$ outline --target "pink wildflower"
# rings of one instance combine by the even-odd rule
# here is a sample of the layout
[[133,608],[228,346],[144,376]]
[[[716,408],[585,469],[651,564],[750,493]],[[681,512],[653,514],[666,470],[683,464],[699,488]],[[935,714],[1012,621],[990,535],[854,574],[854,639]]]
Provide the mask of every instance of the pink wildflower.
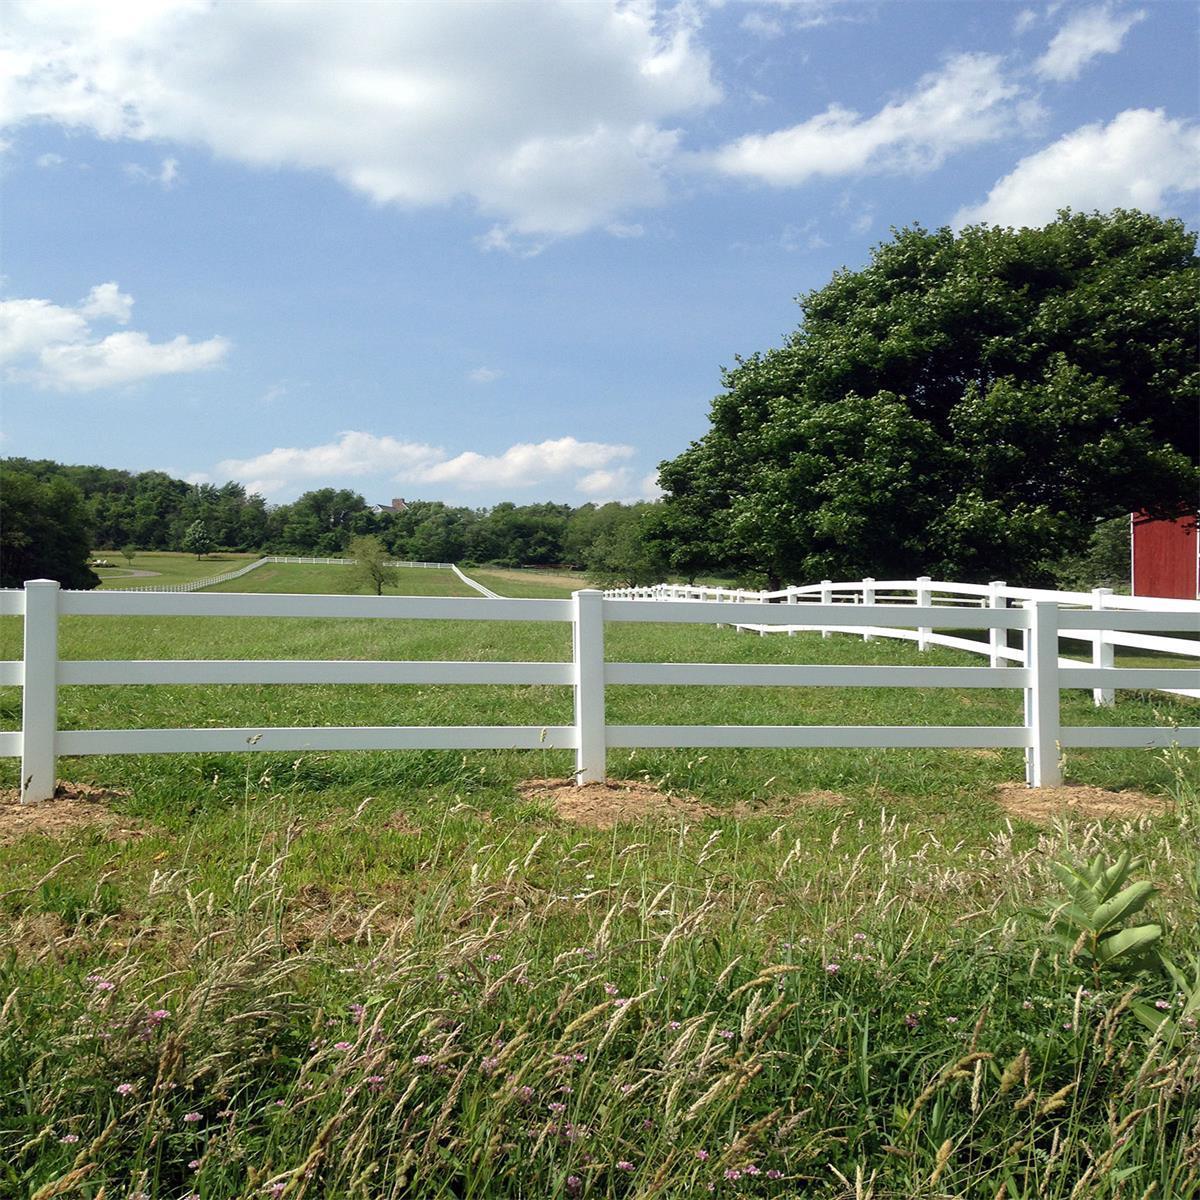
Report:
[[617,1169],[625,1171],[632,1171],[636,1168],[633,1163],[627,1160],[619,1160],[616,1165]]
[[341,1051],[345,1051],[352,1048],[352,1043],[345,1041],[341,1041],[334,1043],[334,1049]]
[[125,1096],[132,1094],[135,1089],[132,1083],[125,1082],[118,1085],[115,1090],[118,1095]]
[[185,1114],[182,1119],[186,1123],[196,1123],[202,1120],[202,1114],[196,1110]]
[[830,962],[825,965],[825,971],[831,975],[838,973],[840,970],[840,964],[836,962]]

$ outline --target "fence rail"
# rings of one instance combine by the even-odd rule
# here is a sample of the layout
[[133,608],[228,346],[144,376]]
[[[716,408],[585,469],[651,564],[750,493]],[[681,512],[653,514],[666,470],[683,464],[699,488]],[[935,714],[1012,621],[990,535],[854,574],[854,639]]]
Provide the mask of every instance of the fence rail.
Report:
[[[1148,620],[1116,627],[1102,618],[1091,626],[1060,622],[1059,638],[1091,645],[1093,667],[1100,671],[1114,666],[1116,649],[1141,650],[1200,659],[1200,637],[1161,637],[1165,624],[1153,620],[1154,613],[1182,615],[1181,630],[1200,635],[1200,601],[1125,596],[1100,587],[1088,593],[1009,587],[1003,580],[985,584],[968,584],[924,578],[909,580],[822,581],[816,584],[766,591],[669,584],[606,591],[607,598],[658,602],[688,600],[741,604],[930,606],[939,609],[935,623],[912,629],[890,622],[863,628],[840,611],[837,620],[818,627],[825,638],[835,633],[857,633],[867,640],[882,637],[915,641],[922,652],[933,644],[987,656],[993,669],[1005,662],[1026,663],[1025,646],[1010,646],[1000,624],[992,624],[986,642],[940,632],[957,626],[949,614],[955,609],[1007,609],[1010,603],[1055,603],[1065,613],[1086,609],[1099,613],[1144,613]],[[1136,676],[1131,667],[1123,681],[1131,688],[1146,688],[1194,698],[1200,697],[1200,688],[1168,685],[1188,682],[1185,678],[1146,683],[1150,676]],[[763,623],[757,613],[753,618],[728,621],[737,629],[761,633],[790,633],[812,628],[811,621],[795,624]],[[1096,706],[1107,706],[1114,702],[1114,689],[1097,682],[1093,689]],[[1070,679],[1078,679],[1079,660],[1060,656],[1058,664]]]
[[[0,683],[23,687],[22,730],[0,733],[0,756],[21,757],[22,800],[35,803],[54,792],[58,756],[247,751],[454,749],[573,749],[579,783],[603,780],[608,748],[695,747],[1013,747],[1025,749],[1027,782],[1036,787],[1060,782],[1059,747],[1200,745],[1200,727],[1062,727],[1058,694],[1063,687],[1161,687],[1174,681],[1200,686],[1200,670],[1098,667],[1058,659],[1059,636],[1194,628],[1193,611],[1062,610],[1053,600],[1025,600],[1020,608],[861,604],[762,605],[755,627],[778,630],[842,628],[861,633],[879,629],[942,627],[1020,633],[1022,666],[961,667],[605,662],[606,623],[675,622],[729,624],[727,604],[709,599],[626,599],[586,589],[565,600],[200,593],[70,592],[51,581],[30,581],[24,591],[0,591],[0,613],[24,617],[24,660],[0,663]],[[575,693],[572,725],[484,726],[273,727],[67,730],[58,729],[58,689],[64,686],[256,684],[569,684]],[[189,660],[63,661],[58,656],[59,617],[125,615],[413,620],[551,621],[573,626],[573,656],[570,662],[508,662]],[[1024,690],[1025,721],[1015,726],[758,726],[608,725],[605,689],[621,685],[840,687],[994,687]]]

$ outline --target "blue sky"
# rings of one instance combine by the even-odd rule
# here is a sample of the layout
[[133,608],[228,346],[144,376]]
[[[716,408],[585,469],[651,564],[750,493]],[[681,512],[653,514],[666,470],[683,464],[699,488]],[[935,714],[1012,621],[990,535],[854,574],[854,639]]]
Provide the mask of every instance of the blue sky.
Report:
[[280,503],[316,486],[351,486],[373,501],[401,495],[476,505],[554,499],[577,503],[653,495],[655,467],[702,434],[723,364],[778,343],[799,322],[794,297],[865,261],[893,225],[1042,224],[1060,208],[1135,206],[1195,222],[1200,170],[1196,5],[1186,2],[1028,4],[986,0],[652,4],[515,0],[392,4],[175,2],[103,4],[16,1],[0,31],[0,129],[5,241],[0,289],[1,452],[172,473],[198,481],[236,478]]

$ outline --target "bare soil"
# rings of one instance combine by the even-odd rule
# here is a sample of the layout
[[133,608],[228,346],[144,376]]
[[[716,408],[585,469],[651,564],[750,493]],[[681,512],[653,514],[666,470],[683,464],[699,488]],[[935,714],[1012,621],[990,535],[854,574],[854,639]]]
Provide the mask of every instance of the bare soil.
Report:
[[72,783],[59,785],[53,799],[34,804],[21,804],[18,789],[0,789],[0,846],[12,845],[26,836],[40,835],[63,840],[83,830],[99,830],[108,841],[123,842],[147,836],[152,830],[132,818],[112,812],[107,803],[128,793],[101,789],[86,784]]
[[1005,811],[1024,820],[1047,823],[1064,816],[1086,820],[1111,818],[1130,819],[1159,815],[1166,811],[1166,801],[1161,797],[1152,796],[1133,790],[1111,791],[1092,786],[1070,786],[1030,788],[1022,784],[1003,784],[996,790],[995,799]]
[[822,805],[842,805],[849,802],[846,797],[834,792],[812,792],[755,803],[721,807],[705,804],[690,796],[665,791],[643,782],[627,781],[576,786],[571,779],[531,779],[518,786],[519,793],[527,799],[548,800],[560,820],[605,831],[616,825],[652,821],[693,821],[719,816],[740,818],[785,815],[796,809]]

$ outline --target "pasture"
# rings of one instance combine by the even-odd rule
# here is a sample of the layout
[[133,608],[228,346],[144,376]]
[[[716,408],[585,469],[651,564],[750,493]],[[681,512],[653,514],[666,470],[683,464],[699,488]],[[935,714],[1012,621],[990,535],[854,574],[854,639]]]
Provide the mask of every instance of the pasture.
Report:
[[[1091,969],[1051,938],[1047,916],[1067,898],[1050,864],[1130,851],[1158,894],[1130,921],[1155,920],[1176,963],[1199,951],[1197,756],[1177,751],[1075,750],[1065,767],[1069,784],[1126,792],[1105,816],[1029,802],[1019,750],[638,751],[609,754],[613,786],[577,800],[525,781],[565,777],[571,756],[553,751],[157,756],[62,760],[60,773],[89,798],[0,811],[0,1195],[169,1198],[466,1196],[1095,1197],[1190,1196],[1200,1181],[1200,1044],[1177,985],[1159,975]],[[571,629],[551,624],[66,617],[61,624],[62,658],[381,658],[566,661]],[[571,720],[568,687],[70,687],[60,693],[63,728],[289,724],[549,724]],[[1020,721],[1019,691],[625,686],[609,690],[612,722],[1003,724]],[[703,626],[612,625],[607,657],[634,662],[915,663],[911,646],[846,636],[755,637]],[[1100,714],[1086,692],[1063,692],[1064,723],[1195,723],[1196,701],[1125,692]],[[268,564],[227,590],[343,591],[344,568]],[[561,581],[487,570],[473,576],[503,594],[563,595]],[[470,594],[449,572],[410,570],[400,586]],[[2,620],[0,658],[19,657],[19,622]],[[921,663],[971,666],[971,656],[935,647]],[[19,724],[19,692],[2,690],[0,724]]]
[[[118,550],[96,550],[94,555],[111,563],[111,567],[94,569],[101,580],[100,587],[107,589],[169,584],[180,584],[211,577],[240,568],[257,559],[259,555],[251,553],[219,552],[206,555],[199,559],[195,555],[172,552],[139,551],[129,564]],[[130,572],[150,572],[144,576],[135,575]]]

